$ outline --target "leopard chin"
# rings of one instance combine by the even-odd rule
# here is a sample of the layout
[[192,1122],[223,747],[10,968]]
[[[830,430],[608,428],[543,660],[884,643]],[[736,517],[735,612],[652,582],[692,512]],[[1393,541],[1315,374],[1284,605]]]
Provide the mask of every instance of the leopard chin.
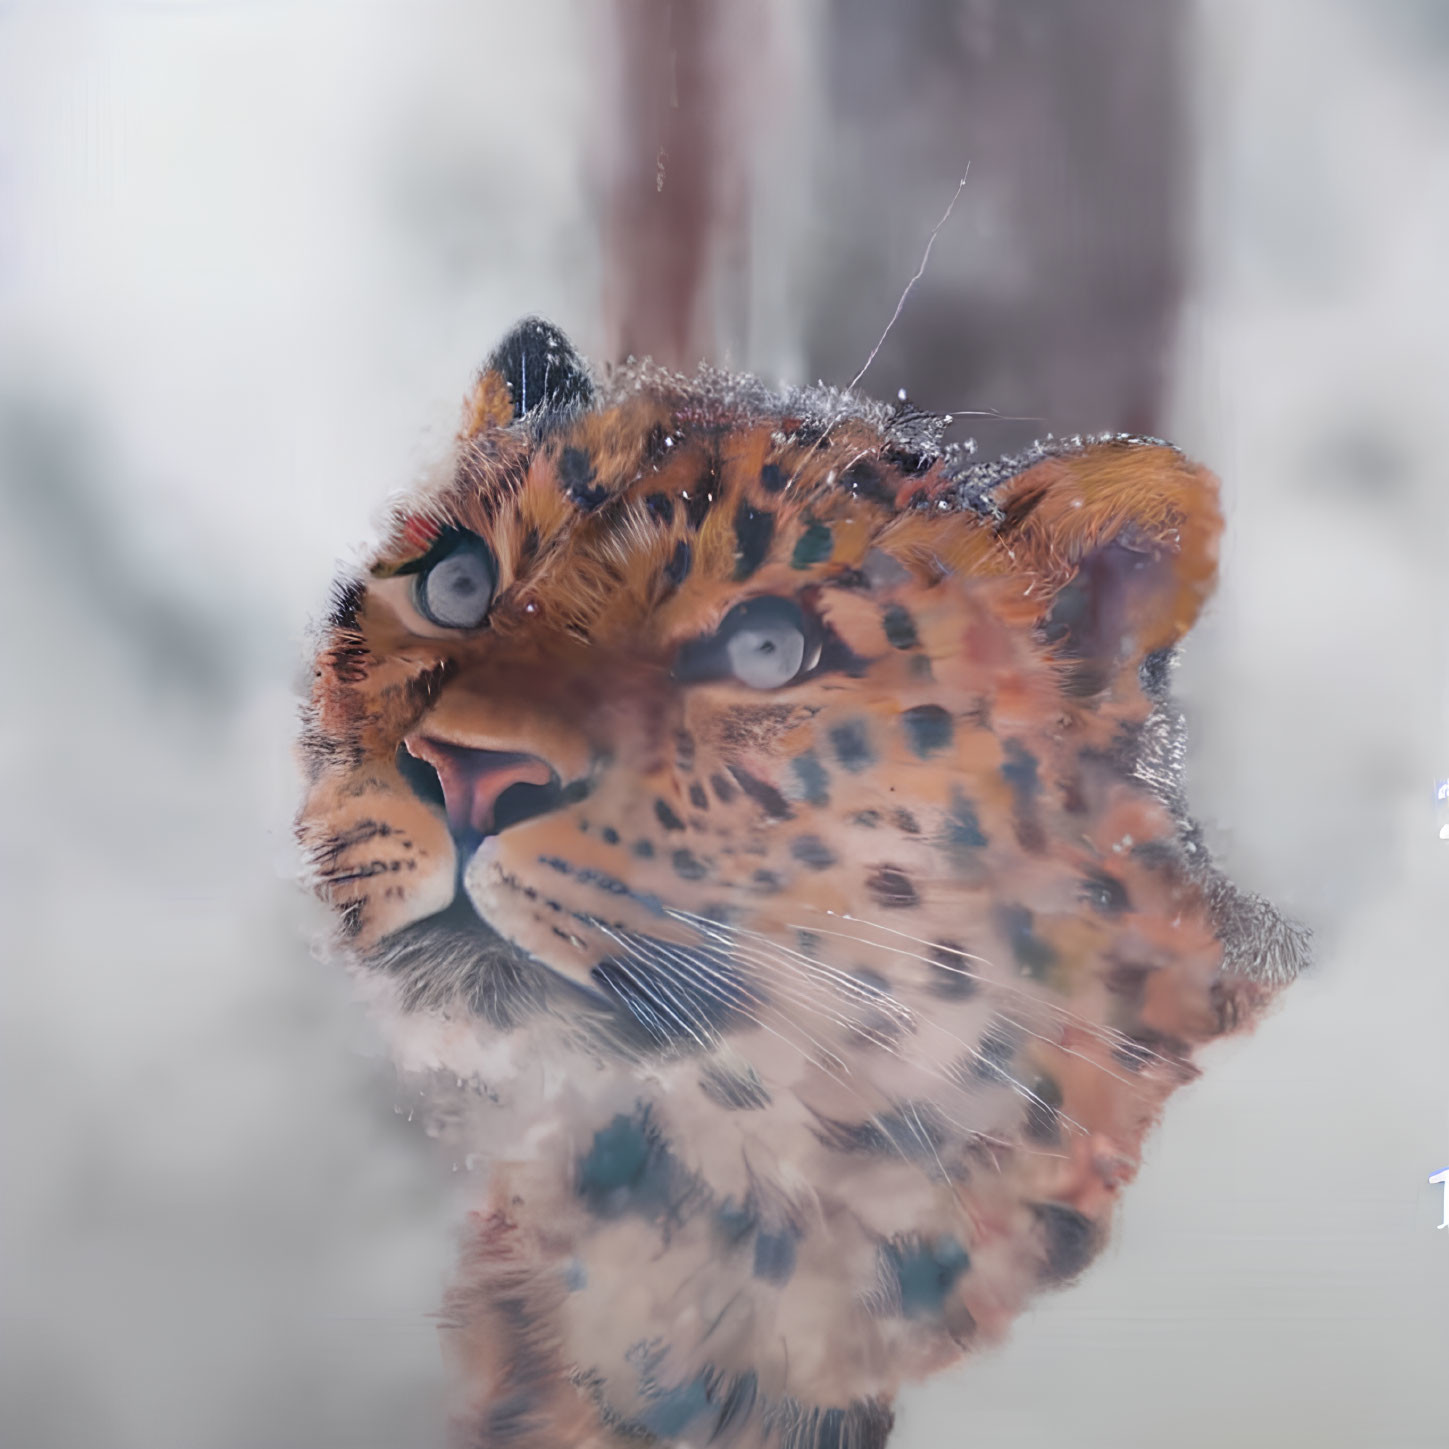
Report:
[[777,392],[723,372],[685,379],[642,364],[595,375],[556,328],[529,319],[506,338],[477,377],[450,465],[392,514],[367,569],[340,582],[320,633],[302,748],[310,782],[297,826],[316,888],[337,914],[336,948],[383,1011],[404,1066],[438,1070],[438,1119],[485,1165],[443,1336],[455,1371],[457,1444],[515,1448],[706,1443],[755,1449],[878,1449],[888,1438],[897,1388],[1001,1337],[1035,1291],[1073,1279],[1099,1251],[1149,1130],[1205,1043],[1255,1021],[1306,959],[1306,935],[1218,873],[1184,807],[1182,723],[1168,692],[1174,652],[1212,591],[1221,521],[1215,479],[1165,443],[1119,436],[1053,442],[987,465],[943,444],[943,419],[827,389]]

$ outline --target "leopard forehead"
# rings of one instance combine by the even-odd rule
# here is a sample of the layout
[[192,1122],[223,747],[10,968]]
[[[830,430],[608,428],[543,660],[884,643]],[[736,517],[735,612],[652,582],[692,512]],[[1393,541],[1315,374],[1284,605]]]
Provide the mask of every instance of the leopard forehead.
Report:
[[858,589],[873,583],[929,583],[934,568],[908,510],[924,512],[949,491],[940,459],[902,458],[886,436],[857,419],[842,419],[830,431],[808,427],[795,417],[727,416],[676,405],[657,395],[635,395],[620,404],[557,422],[541,437],[532,430],[464,439],[452,479],[433,495],[400,512],[373,571],[381,576],[408,563],[420,540],[441,527],[462,527],[486,540],[496,561],[499,582],[489,625],[492,637],[556,633],[599,645],[644,629],[666,641],[708,628],[733,603],[763,590],[798,594],[809,588]]

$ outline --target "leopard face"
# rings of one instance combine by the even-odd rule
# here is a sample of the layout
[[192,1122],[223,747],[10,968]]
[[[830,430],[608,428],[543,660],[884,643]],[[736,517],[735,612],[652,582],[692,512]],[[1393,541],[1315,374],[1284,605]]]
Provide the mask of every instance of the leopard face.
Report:
[[745,379],[624,370],[597,382],[557,330],[529,321],[508,337],[479,377],[451,466],[397,511],[368,570],[342,583],[320,642],[305,742],[311,782],[298,829],[358,977],[390,1013],[404,1057],[481,1088],[462,1128],[487,1158],[487,1195],[452,1307],[463,1443],[880,1444],[896,1384],[1001,1333],[1035,1286],[1072,1277],[1094,1254],[1150,1124],[1204,1042],[1253,1017],[1297,965],[1299,937],[1215,874],[1180,806],[1177,720],[1165,697],[1169,657],[1211,590],[1220,522],[1214,480],[1166,445],[1120,437],[1042,448],[1013,463],[973,467],[941,445],[941,421],[824,392],[776,395]]

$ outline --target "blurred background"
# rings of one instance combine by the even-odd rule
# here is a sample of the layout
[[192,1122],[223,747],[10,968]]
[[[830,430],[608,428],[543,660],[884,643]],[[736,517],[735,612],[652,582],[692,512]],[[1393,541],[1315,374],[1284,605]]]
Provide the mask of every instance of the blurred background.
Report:
[[870,357],[963,173],[967,183],[861,386],[958,413],[955,436],[990,454],[1048,432],[1131,428],[1169,435],[1223,475],[1230,518],[1220,591],[1178,675],[1192,723],[1191,800],[1231,873],[1315,927],[1318,963],[1255,1036],[1214,1048],[1204,1078],[1174,1100],[1107,1252],[1075,1290],[1040,1302],[1005,1347],[905,1396],[894,1445],[1428,1448],[1446,1443],[1449,1241],[1431,1174],[1449,1165],[1449,808],[1435,793],[1449,772],[1449,483],[1442,418],[1449,380],[1449,10],[1443,0],[537,0],[11,0],[0,5],[0,594],[5,730],[0,779],[1,1440],[17,1449],[392,1449],[441,1443],[442,1374],[432,1314],[449,1271],[465,1176],[425,1134],[338,970],[313,954],[320,917],[294,884],[292,743],[308,623],[385,500],[446,447],[471,372],[512,320],[540,311],[600,359],[647,352],[686,367],[705,356],[775,378],[847,383]]

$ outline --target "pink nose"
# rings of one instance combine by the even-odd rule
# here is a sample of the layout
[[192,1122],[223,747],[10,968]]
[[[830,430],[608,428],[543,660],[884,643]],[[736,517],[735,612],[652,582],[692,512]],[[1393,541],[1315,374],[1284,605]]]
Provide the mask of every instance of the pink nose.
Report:
[[456,834],[471,830],[485,835],[494,832],[496,804],[505,790],[516,784],[547,786],[555,781],[554,771],[544,760],[529,754],[483,750],[455,744],[424,735],[416,735],[405,738],[404,747],[411,756],[433,767],[440,779],[450,829]]

